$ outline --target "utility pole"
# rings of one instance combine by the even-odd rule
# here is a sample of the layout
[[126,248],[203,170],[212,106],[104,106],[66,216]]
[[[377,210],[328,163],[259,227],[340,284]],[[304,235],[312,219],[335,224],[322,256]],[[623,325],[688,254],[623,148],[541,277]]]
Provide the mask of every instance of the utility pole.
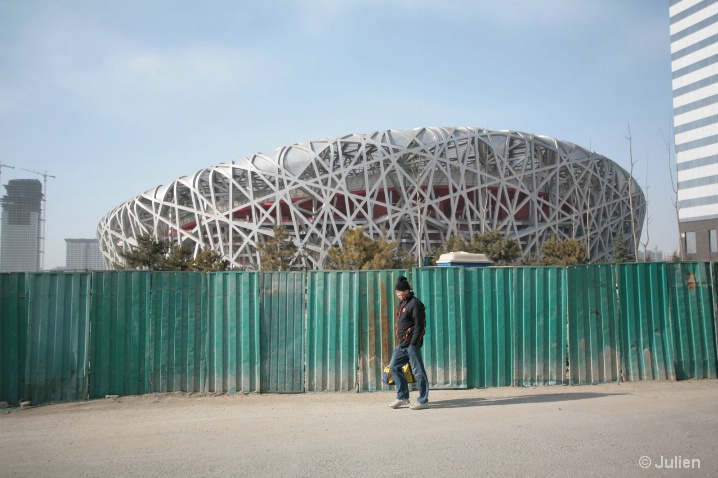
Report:
[[47,181],[48,177],[53,179],[57,178],[46,171],[44,173],[24,168],[19,168],[22,170],[43,176],[44,179],[42,195],[42,202],[40,218],[41,232],[40,238],[38,246],[39,268],[40,271],[44,270],[44,255],[45,233],[46,198]]

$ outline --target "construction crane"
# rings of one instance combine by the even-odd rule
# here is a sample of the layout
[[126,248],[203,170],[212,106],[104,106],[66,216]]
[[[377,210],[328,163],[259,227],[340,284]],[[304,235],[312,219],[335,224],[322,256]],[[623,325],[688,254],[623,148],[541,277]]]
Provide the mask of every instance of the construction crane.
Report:
[[47,178],[56,178],[55,176],[51,175],[46,171],[44,173],[24,168],[18,168],[22,170],[43,176],[44,180],[42,194],[42,202],[40,218],[41,231],[38,246],[39,269],[40,271],[44,270],[44,255],[45,233],[46,196],[47,182]]
[[[2,168],[6,168],[15,169],[14,167],[4,163],[0,162],[0,177],[1,179]],[[2,182],[0,178],[0,187],[2,186]],[[0,193],[1,195],[1,191]]]

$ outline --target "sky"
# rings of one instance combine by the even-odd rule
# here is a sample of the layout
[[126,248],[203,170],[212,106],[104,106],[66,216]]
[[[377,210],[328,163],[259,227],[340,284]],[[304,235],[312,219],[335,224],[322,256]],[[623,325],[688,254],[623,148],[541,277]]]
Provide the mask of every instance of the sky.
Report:
[[16,168],[2,168],[0,181],[43,177],[20,168],[56,176],[47,180],[45,269],[65,265],[65,238],[95,238],[100,219],[129,198],[207,167],[296,143],[387,129],[410,129],[429,126],[461,126],[518,131],[549,136],[587,147],[630,169],[629,136],[636,178],[648,199],[648,249],[675,250],[679,246],[671,174],[672,110],[668,0],[442,0],[266,0],[262,1],[104,0],[0,0],[0,162]]

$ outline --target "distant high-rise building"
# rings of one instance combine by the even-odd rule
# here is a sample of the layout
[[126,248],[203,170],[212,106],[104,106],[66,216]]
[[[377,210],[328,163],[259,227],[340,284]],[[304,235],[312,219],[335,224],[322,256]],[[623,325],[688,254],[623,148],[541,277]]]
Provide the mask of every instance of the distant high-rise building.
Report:
[[2,224],[0,250],[0,272],[37,272],[40,268],[41,209],[42,193],[42,184],[39,180],[31,179],[10,180],[5,186],[7,194],[2,198]]
[[695,0],[671,0],[669,6],[675,148],[676,155],[679,217],[679,224],[682,240],[681,246],[686,253],[685,259],[718,259],[718,2]]
[[105,269],[98,241],[97,239],[65,239],[66,243],[66,270],[103,270]]

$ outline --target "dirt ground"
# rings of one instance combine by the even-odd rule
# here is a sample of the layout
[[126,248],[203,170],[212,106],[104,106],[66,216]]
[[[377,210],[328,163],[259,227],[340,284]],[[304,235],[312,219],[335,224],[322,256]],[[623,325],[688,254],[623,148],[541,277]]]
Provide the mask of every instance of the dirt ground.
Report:
[[38,476],[136,476],[140,477],[209,476],[397,476],[547,476],[718,476],[718,380],[700,380],[681,382],[644,382],[587,386],[431,391],[429,410],[391,409],[386,405],[394,399],[391,393],[319,393],[291,395],[235,395],[159,394],[40,406],[27,409],[0,410],[0,475],[5,477]]

